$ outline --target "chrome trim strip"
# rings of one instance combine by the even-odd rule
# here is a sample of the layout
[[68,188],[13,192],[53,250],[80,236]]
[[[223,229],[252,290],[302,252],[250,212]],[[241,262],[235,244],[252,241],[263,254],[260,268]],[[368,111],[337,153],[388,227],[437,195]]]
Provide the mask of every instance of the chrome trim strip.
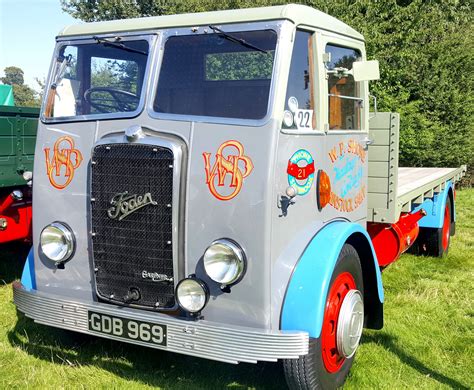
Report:
[[358,101],[362,101],[365,100],[361,97],[355,97],[343,95],[338,95],[329,93],[328,96],[333,97],[339,98],[342,99],[346,99]]
[[[309,337],[307,332],[285,332],[238,326],[233,326],[203,320],[197,321],[190,321],[176,318],[166,315],[94,302],[88,302],[66,299],[64,297],[27,289],[18,282],[13,282],[13,298],[18,310],[38,323],[45,325],[149,347],[166,350],[172,352],[235,364],[240,362],[255,363],[259,361],[276,361],[280,359],[293,359],[308,354]],[[167,325],[167,346],[152,345],[138,341],[124,339],[97,333],[88,330],[88,310],[110,315]]]

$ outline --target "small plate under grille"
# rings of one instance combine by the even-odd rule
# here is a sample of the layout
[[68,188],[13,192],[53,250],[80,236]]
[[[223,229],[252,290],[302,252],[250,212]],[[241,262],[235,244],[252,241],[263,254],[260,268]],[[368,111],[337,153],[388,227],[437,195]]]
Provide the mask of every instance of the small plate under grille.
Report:
[[91,218],[93,253],[93,261],[97,294],[100,298],[117,303],[159,309],[170,309],[175,307],[172,233],[173,187],[173,153],[170,149],[152,145],[138,144],[106,144],[95,147],[92,158],[91,197]]

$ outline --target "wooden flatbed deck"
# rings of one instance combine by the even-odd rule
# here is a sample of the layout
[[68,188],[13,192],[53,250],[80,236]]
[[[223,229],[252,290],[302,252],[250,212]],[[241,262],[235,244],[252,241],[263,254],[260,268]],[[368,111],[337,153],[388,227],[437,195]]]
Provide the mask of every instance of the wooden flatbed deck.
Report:
[[428,185],[433,182],[436,183],[443,180],[444,176],[455,176],[453,175],[459,168],[422,168],[400,167],[398,170],[398,197],[402,197],[406,196],[412,192],[418,192],[418,188]]
[[464,174],[466,170],[466,166],[462,166],[458,168],[398,168],[397,209],[401,212],[409,212],[412,208],[412,204],[419,204],[423,202],[425,198],[431,198],[434,194],[442,191],[448,181],[458,181]]

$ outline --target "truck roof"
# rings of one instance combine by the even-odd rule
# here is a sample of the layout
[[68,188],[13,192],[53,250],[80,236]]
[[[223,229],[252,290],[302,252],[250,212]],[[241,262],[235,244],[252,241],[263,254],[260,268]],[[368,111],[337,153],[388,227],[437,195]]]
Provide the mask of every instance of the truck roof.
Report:
[[177,27],[206,26],[210,24],[223,24],[277,20],[290,20],[296,25],[314,27],[348,36],[355,39],[364,40],[363,36],[355,30],[341,21],[316,9],[304,5],[288,4],[288,5],[207,12],[137,18],[120,20],[77,24],[66,27],[58,34],[58,37],[103,34],[119,32],[141,31]]

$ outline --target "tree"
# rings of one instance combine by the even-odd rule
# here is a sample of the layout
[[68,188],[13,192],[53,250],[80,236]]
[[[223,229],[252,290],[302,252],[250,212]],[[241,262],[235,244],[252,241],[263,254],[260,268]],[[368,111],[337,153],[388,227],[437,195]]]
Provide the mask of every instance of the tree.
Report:
[[[381,1],[359,0],[306,0],[300,2],[327,13],[347,23],[365,36],[368,59],[376,58],[380,61],[381,81],[371,83],[371,92],[377,96],[380,110],[401,112],[400,164],[404,165],[421,166],[448,165],[453,166],[466,163],[472,167],[474,163],[474,143],[473,139],[474,107],[473,81],[472,74],[474,70],[474,29],[472,4],[470,0],[391,0]],[[148,16],[283,4],[287,1],[264,0],[165,0],[61,0],[63,9],[75,17],[87,21],[95,21]]]
[[244,8],[273,5],[285,3],[285,1],[271,0],[222,0],[218,1],[212,0],[61,0],[61,4],[64,11],[70,14],[75,18],[88,22],[140,17],[168,15],[173,14],[200,12],[218,10]]
[[46,78],[43,77],[42,79],[35,77],[35,82],[36,80],[37,85],[40,89],[40,91],[38,94],[38,98],[39,104],[42,100],[44,95],[44,93],[46,86]]
[[4,69],[5,76],[1,78],[1,80],[4,84],[13,85],[23,85],[24,83],[24,73],[22,69],[14,66],[9,66]]
[[166,4],[168,0],[85,0],[61,0],[62,9],[69,13],[74,17],[88,22],[129,18],[145,16],[152,16],[166,14],[169,8]]
[[13,93],[15,101],[15,105],[20,106],[32,106],[37,107],[41,105],[38,98],[36,92],[27,85],[24,84],[20,85],[13,84]]
[[16,105],[21,106],[40,106],[40,100],[37,93],[31,88],[28,85],[24,84],[24,73],[22,69],[18,67],[13,66],[9,66],[4,69],[5,76],[0,79],[5,84],[11,85],[13,88],[13,93]]

